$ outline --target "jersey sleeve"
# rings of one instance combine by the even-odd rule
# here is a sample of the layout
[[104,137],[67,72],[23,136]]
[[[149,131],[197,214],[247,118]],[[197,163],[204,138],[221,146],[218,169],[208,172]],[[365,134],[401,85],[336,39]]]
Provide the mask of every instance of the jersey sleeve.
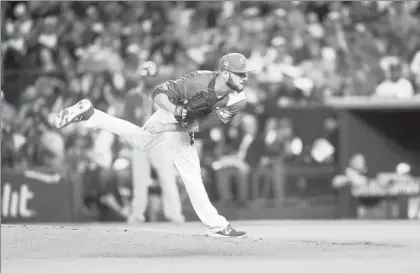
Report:
[[189,84],[193,81],[196,76],[196,74],[192,72],[193,73],[188,73],[179,78],[175,80],[170,80],[163,83],[159,85],[153,90],[151,96],[153,100],[157,94],[163,93],[167,95],[173,101],[177,101],[180,99],[185,97]]
[[198,121],[198,125],[199,131],[202,131],[219,125],[223,123],[224,124],[228,123],[232,118],[245,108],[246,103],[245,99],[235,103],[231,105],[216,110],[202,118]]
[[229,105],[220,109],[216,110],[216,113],[218,117],[223,123],[227,123],[237,114],[244,109],[246,105],[246,101],[245,100],[241,100],[231,105]]

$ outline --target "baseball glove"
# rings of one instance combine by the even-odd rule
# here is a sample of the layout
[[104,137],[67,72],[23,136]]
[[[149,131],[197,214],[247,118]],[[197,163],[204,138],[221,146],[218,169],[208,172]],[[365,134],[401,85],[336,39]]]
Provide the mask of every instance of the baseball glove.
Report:
[[193,96],[189,99],[184,99],[180,100],[176,106],[174,115],[177,121],[181,123],[181,124],[186,123],[190,123],[188,122],[194,121],[208,114],[212,111],[213,105],[208,93],[203,91],[199,91]]

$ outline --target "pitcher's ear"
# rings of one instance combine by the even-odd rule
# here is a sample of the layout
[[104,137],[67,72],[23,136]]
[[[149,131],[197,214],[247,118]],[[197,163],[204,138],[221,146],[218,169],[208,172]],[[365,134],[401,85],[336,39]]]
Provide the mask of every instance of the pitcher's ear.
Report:
[[229,79],[229,75],[230,77],[229,71],[225,70],[224,69],[221,73],[221,76],[224,80],[226,83]]

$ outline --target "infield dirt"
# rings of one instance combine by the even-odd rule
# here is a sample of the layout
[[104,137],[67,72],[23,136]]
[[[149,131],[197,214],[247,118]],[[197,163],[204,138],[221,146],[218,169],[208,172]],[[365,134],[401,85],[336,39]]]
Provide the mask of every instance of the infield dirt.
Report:
[[248,239],[220,239],[205,237],[201,223],[187,223],[183,225],[176,225],[165,223],[157,223],[129,226],[121,224],[43,225],[2,225],[1,236],[2,273],[85,273],[178,272],[186,273],[227,272],[233,273],[260,272],[297,272],[301,273],[332,272],[403,273],[407,272],[420,273],[420,221],[251,221],[247,222],[232,222],[233,226],[248,231]]

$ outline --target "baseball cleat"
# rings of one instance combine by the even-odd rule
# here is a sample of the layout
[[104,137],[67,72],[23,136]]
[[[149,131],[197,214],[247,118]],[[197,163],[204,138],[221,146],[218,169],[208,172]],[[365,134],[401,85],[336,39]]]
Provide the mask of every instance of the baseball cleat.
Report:
[[71,123],[75,123],[81,121],[87,120],[93,115],[94,111],[94,109],[90,101],[86,99],[84,99],[69,107],[60,112],[57,116],[55,120],[54,124],[56,128],[62,128],[70,124]]
[[242,238],[246,237],[246,232],[242,231],[238,231],[235,229],[230,226],[232,225],[227,225],[223,230],[216,232],[207,232],[206,235],[210,237],[221,238]]

